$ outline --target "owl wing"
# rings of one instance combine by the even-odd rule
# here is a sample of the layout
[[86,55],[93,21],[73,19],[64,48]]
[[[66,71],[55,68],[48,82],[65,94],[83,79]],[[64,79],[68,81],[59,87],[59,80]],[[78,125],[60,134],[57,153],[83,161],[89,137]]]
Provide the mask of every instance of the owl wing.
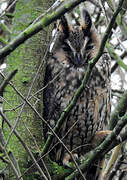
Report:
[[[60,80],[60,75],[62,71],[62,70],[61,66],[57,63],[55,59],[49,59],[48,63],[47,63],[45,76],[44,83],[45,87],[43,95],[44,109],[43,115],[44,119],[48,122],[51,127],[54,128],[60,115],[62,111],[61,107],[62,95],[62,87],[59,86],[58,83]],[[44,124],[43,126],[44,138],[47,139],[48,133],[49,131],[46,125]]]

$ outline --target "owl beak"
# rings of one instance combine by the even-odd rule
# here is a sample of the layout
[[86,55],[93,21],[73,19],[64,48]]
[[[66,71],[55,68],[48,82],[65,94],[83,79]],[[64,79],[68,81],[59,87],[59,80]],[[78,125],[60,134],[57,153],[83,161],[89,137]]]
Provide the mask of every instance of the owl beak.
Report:
[[82,65],[82,58],[80,53],[76,53],[74,58],[75,64],[79,66]]

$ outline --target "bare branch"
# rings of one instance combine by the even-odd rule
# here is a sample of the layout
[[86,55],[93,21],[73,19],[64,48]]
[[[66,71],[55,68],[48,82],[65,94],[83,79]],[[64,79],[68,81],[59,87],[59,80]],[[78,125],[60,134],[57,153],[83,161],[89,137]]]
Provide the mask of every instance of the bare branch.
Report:
[[8,84],[9,82],[17,72],[18,70],[17,69],[15,70],[9,74],[9,76],[5,79],[4,80],[0,86],[0,96],[2,96],[4,91],[4,90]]

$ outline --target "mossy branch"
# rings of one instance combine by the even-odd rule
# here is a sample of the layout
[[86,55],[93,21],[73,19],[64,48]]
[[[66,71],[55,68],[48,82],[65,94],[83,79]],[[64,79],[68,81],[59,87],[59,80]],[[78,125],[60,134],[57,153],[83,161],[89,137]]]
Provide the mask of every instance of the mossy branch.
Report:
[[9,44],[8,43],[5,38],[4,39],[1,35],[0,37],[0,42],[5,45]]
[[0,55],[1,63],[0,61],[1,65],[3,63],[1,58],[2,58],[8,55],[15,50],[18,46],[31,37],[37,33],[41,30],[42,30],[47,26],[70,10],[75,7],[82,2],[86,1],[84,0],[70,0],[66,2],[54,11],[51,13],[46,14],[42,19],[35,24],[31,25],[17,36],[17,37],[10,42],[5,47],[0,50]]
[[6,23],[1,22],[0,25],[0,29],[1,29],[8,34],[11,34],[12,33],[8,27],[6,27],[8,26],[4,24]]

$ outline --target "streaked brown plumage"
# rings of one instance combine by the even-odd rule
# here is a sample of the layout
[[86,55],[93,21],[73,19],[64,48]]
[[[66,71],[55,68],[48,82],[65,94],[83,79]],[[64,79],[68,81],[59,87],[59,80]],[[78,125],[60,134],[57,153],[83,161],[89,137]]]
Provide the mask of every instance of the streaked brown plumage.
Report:
[[[45,85],[48,84],[44,91],[44,119],[54,128],[61,114],[67,106],[71,101],[74,94],[78,87],[80,86],[85,73],[88,66],[88,62],[95,56],[98,50],[100,44],[100,40],[92,24],[91,18],[89,14],[86,10],[82,10],[82,24],[79,26],[70,27],[65,17],[60,20],[59,29],[56,36],[55,43],[53,49],[53,58],[48,59],[47,64],[45,79]],[[87,87],[81,95],[72,111],[70,113],[57,133],[74,156],[76,159],[91,149],[92,145],[92,141],[97,131],[102,130],[104,121],[106,122],[109,120],[110,108],[110,60],[106,52],[103,55],[96,64],[92,71]],[[51,157],[54,161],[58,162],[62,162],[63,164],[68,166],[70,160],[70,156],[63,147],[60,143],[51,151]],[[44,124],[44,135],[46,140],[48,134],[48,129]],[[59,141],[54,137],[52,144],[52,146]],[[53,83],[50,83],[49,82],[54,79]]]

